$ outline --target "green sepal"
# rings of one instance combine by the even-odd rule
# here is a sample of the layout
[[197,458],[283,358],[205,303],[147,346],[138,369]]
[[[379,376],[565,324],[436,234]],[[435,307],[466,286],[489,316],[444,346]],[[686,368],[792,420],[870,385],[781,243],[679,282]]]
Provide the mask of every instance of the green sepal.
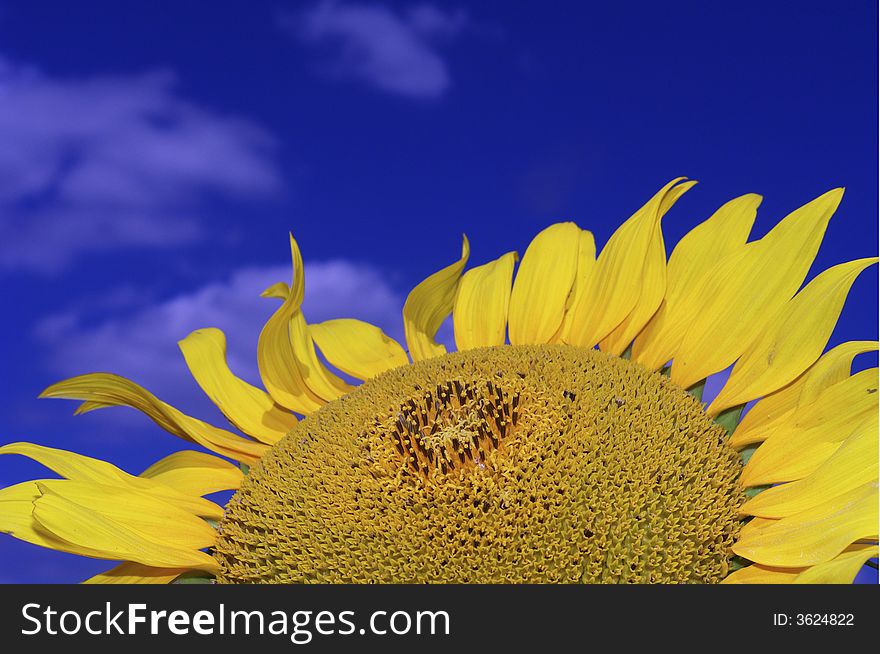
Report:
[[740,455],[742,462],[744,466],[748,463],[751,457],[760,444],[761,443],[755,443],[746,446],[740,451]]
[[[760,443],[754,443],[745,447],[740,451],[740,455],[743,465],[746,465],[757,448],[759,447]],[[754,497],[764,490],[770,487],[770,485],[764,485],[760,486],[748,487],[744,492],[747,497],[752,498]]]
[[729,571],[732,572],[751,565],[752,562],[737,555],[734,555],[729,562]]
[[249,474],[250,466],[246,464],[240,462],[239,466],[243,474],[246,476]]
[[715,422],[720,425],[730,434],[732,434],[740,420],[744,406],[743,404],[729,408],[723,411],[715,418]]
[[199,571],[192,571],[190,572],[185,572],[172,582],[172,584],[213,584],[216,578],[212,576],[206,576],[206,573]]
[[704,379],[692,386],[686,391],[694,397],[695,397],[697,401],[702,401],[702,397],[705,389],[706,379]]
[[760,486],[749,487],[745,491],[745,495],[750,498],[752,498],[771,487],[771,485],[764,485]]

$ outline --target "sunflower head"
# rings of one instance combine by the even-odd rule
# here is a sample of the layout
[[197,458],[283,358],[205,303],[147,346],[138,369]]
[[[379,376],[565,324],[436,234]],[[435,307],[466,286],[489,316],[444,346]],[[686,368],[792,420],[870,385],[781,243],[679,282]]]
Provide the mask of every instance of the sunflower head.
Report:
[[726,432],[704,414],[697,400],[664,378],[622,359],[593,350],[559,345],[482,348],[435,358],[386,372],[301,421],[251,472],[221,522],[215,555],[220,562],[219,580],[226,582],[718,582],[726,575],[743,495],[737,483],[741,462],[727,442]]
[[[273,285],[262,294],[281,303],[260,334],[257,357],[264,391],[235,376],[226,365],[226,338],[218,329],[197,330],[179,343],[191,373],[240,434],[187,416],[131,381],[109,374],[85,375],[50,386],[44,396],[81,399],[80,413],[116,405],[137,408],[166,430],[218,455],[186,450],[161,460],[136,477],[98,459],[20,442],[0,447],[0,453],[31,456],[64,478],[29,481],[0,490],[0,530],[45,547],[122,562],[93,582],[165,582],[188,576],[225,582],[849,582],[863,563],[877,553],[877,368],[850,374],[854,356],[877,349],[876,341],[855,341],[825,350],[850,287],[873,258],[840,263],[803,284],[842,191],[832,190],[789,214],[761,239],[747,241],[761,197],[749,194],[727,202],[683,238],[667,257],[660,220],[694,183],[676,178],[620,226],[597,255],[592,234],[571,222],[552,225],[537,235],[521,258],[514,251],[466,271],[470,251],[465,238],[460,258],[414,287],[402,309],[406,348],[374,326],[349,317],[310,325],[301,309],[305,283],[299,247],[291,237],[294,279]],[[712,402],[701,402],[706,378],[729,368],[729,378]],[[451,313],[458,352],[448,353],[435,334]],[[223,488],[238,490],[225,508],[203,498]]]

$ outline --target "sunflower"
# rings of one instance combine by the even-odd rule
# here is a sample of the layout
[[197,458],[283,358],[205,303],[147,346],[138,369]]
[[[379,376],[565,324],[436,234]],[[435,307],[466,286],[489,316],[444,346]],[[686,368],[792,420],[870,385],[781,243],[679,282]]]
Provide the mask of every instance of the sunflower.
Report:
[[[101,460],[29,443],[8,443],[0,453],[28,456],[62,477],[24,482],[0,490],[0,530],[37,545],[118,563],[90,583],[163,583],[187,579],[241,582],[485,582],[847,583],[878,550],[878,368],[850,374],[853,358],[878,348],[877,341],[847,342],[823,353],[853,281],[876,257],[834,265],[803,284],[843,191],[833,189],[789,214],[760,239],[747,241],[762,197],[750,194],[732,199],[683,237],[667,259],[660,219],[694,183],[679,177],[666,185],[617,229],[597,256],[593,235],[570,221],[549,226],[533,239],[520,261],[516,251],[465,271],[470,249],[465,237],[460,258],[414,287],[402,308],[406,348],[372,325],[349,317],[310,325],[301,311],[305,283],[300,250],[291,236],[292,284],[276,283],[262,294],[281,303],[258,337],[258,363],[264,391],[235,376],[226,365],[226,336],[215,328],[196,330],[178,344],[194,379],[240,434],[185,415],[127,378],[102,373],[79,376],[50,386],[41,396],[80,400],[77,414],[118,405],[138,409],[167,431],[214,454],[184,449],[133,475]],[[706,378],[731,368],[728,379],[712,402],[701,401]],[[457,353],[436,342],[437,330],[451,314]],[[225,508],[204,497],[222,489],[236,491]]]

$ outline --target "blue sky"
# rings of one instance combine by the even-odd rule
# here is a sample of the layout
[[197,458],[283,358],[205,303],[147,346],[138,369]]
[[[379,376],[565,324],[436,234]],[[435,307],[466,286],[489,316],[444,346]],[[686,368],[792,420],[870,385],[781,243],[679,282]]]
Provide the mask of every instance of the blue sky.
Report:
[[[462,232],[472,240],[472,263],[481,263],[514,248],[522,252],[533,234],[552,222],[568,218],[593,231],[599,244],[666,181],[681,174],[701,181],[663,220],[668,245],[734,195],[755,191],[765,196],[753,234],[756,238],[792,209],[836,185],[848,188],[811,273],[846,260],[877,254],[877,8],[869,2],[610,3],[548,2],[214,2],[74,2],[0,2],[0,289],[5,305],[1,344],[0,442],[31,440],[107,458],[134,474],[182,444],[130,409],[112,409],[72,418],[73,403],[35,399],[44,386],[65,376],[97,370],[125,374],[185,411],[224,424],[186,372],[175,342],[196,328],[216,325],[228,333],[232,369],[256,382],[256,335],[274,306],[256,297],[261,288],[290,277],[286,233],[293,231],[304,251],[308,292],[304,308],[311,321],[350,316],[369,320],[400,337],[399,311],[407,291],[423,277],[457,258]],[[79,581],[107,564],[46,552],[0,535],[0,581]],[[877,268],[857,279],[831,342],[877,338]],[[0,486],[43,474],[42,469],[19,457],[1,457]],[[856,366],[877,365],[866,355]]]

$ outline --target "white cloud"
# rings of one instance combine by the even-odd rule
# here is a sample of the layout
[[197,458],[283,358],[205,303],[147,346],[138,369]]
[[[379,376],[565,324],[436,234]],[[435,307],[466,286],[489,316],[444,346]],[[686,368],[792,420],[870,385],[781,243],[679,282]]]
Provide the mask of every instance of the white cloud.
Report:
[[[94,371],[114,372],[131,378],[174,405],[202,416],[209,407],[188,372],[176,343],[197,328],[218,327],[227,334],[229,366],[242,378],[259,385],[259,375],[256,363],[256,345],[261,328],[278,305],[278,301],[259,297],[261,291],[277,281],[290,281],[290,265],[244,268],[223,282],[210,284],[188,293],[92,324],[86,311],[78,309],[55,315],[43,321],[37,329],[37,337],[43,346],[49,365],[59,378]],[[305,264],[306,288],[303,310],[310,323],[334,318],[353,317],[368,321],[381,327],[393,338],[403,341],[401,312],[404,297],[389,286],[375,267],[341,260]]]
[[200,234],[204,195],[216,193],[241,197],[261,197],[279,188],[279,178],[273,158],[274,142],[268,134],[247,120],[218,114],[179,96],[173,75],[163,71],[136,76],[65,79],[48,76],[36,69],[14,64],[0,56],[0,192],[0,224],[4,233],[0,246],[0,268],[56,272],[82,253],[123,248],[152,248],[173,246],[193,240]]
[[401,14],[382,4],[339,3],[332,0],[326,0],[298,15],[286,14],[281,23],[304,43],[320,50],[328,57],[324,62],[324,71],[331,76],[355,78],[386,92],[419,98],[434,98],[442,95],[452,84],[447,64],[440,54],[439,47],[457,37],[465,30],[469,22],[467,15],[461,10],[447,12],[428,4],[419,5]]

